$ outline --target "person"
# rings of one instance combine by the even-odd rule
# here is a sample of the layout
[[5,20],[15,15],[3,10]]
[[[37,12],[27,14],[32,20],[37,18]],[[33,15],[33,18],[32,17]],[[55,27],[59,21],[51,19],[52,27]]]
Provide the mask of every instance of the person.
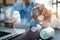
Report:
[[[19,27],[26,27],[27,26],[27,27],[32,27],[31,29],[35,30],[37,28],[40,29],[37,26],[38,23],[40,25],[39,22],[41,20],[37,19],[38,17],[37,15],[40,15],[40,13],[38,11],[40,11],[41,10],[41,13],[45,13],[46,11],[43,11],[44,9],[43,8],[45,7],[44,5],[43,6],[41,5],[41,7],[37,5],[40,5],[40,4],[33,2],[32,0],[23,0],[23,2],[18,3],[14,4],[14,6],[12,7],[12,10],[11,10],[11,18],[10,21],[13,21],[14,25],[19,24],[18,26],[15,26],[19,28]],[[39,38],[40,36],[39,35],[40,34],[40,31],[38,32],[38,31],[35,31],[33,32],[30,30],[23,35],[21,36],[22,38],[19,39],[19,40],[33,40]],[[19,23],[19,21],[17,21],[18,19],[17,17],[13,17],[15,11],[19,11],[15,13],[18,13],[20,15],[21,23]],[[46,21],[44,21],[44,27],[47,22]],[[34,8],[34,12],[32,12]],[[35,27],[35,29],[33,27]],[[32,16],[31,13],[32,13]],[[15,24],[15,23],[17,23]],[[36,10],[35,10],[36,9]],[[38,9],[38,10],[37,10]],[[43,10],[42,9],[43,9]],[[46,9],[45,9],[46,10]],[[41,27],[40,27],[41,28]],[[16,40],[17,40],[17,39]]]
[[[20,28],[23,27],[24,28],[24,27],[29,27],[30,28],[32,26],[32,27],[36,27],[37,26],[37,22],[35,20],[33,20],[32,16],[31,16],[31,12],[32,12],[34,6],[41,5],[38,3],[32,1],[32,0],[24,0],[22,2],[19,2],[19,3],[15,3],[12,8],[12,10],[11,10],[10,20],[9,21],[13,22],[14,25],[14,28]],[[39,38],[37,36],[39,36],[39,35],[37,35],[38,34],[38,32],[32,32],[30,29],[27,28],[28,31],[25,32],[25,33],[21,36],[21,38],[19,38],[19,40],[34,40],[35,38]],[[16,15],[19,14],[20,15],[21,22],[19,23],[18,19]],[[36,14],[38,14],[38,11],[37,10],[35,10]],[[14,13],[17,13],[17,14],[14,14]],[[15,40],[17,40],[16,38]],[[29,37],[29,36],[31,36]],[[34,36],[36,36],[34,37]],[[15,15],[15,16],[14,15]]]
[[[33,7],[39,5],[39,3],[34,2],[31,0],[23,0],[23,2],[21,2],[14,4],[13,8],[12,6],[11,15],[10,14],[11,18],[10,16],[12,22],[13,20],[14,22],[14,23],[18,24],[19,22],[18,20],[18,22],[15,20],[19,19],[17,17],[13,17],[15,11],[18,11],[20,16],[21,22],[19,25],[22,27],[23,26],[24,27],[25,26],[29,27],[32,26],[36,27],[36,23],[37,24],[34,20],[33,22],[32,19],[31,13],[33,9]],[[38,12],[39,11],[35,10],[36,14],[38,14]]]

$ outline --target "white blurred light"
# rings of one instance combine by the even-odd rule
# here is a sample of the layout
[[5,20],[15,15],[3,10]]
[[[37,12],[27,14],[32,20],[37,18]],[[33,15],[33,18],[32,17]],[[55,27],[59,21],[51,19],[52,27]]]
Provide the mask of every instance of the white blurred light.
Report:
[[56,3],[56,0],[53,0],[53,3]]
[[52,9],[52,0],[36,0],[37,3],[43,4],[47,7],[45,8]]
[[60,15],[60,2],[58,5],[58,15]]
[[60,1],[60,0],[57,0],[59,1]]
[[8,18],[10,18],[11,8],[12,7],[7,7],[5,8],[6,18],[10,19]]
[[54,12],[56,12],[56,4],[54,4],[52,10]]
[[0,20],[4,20],[5,19],[5,15],[3,14],[4,13],[0,14]]

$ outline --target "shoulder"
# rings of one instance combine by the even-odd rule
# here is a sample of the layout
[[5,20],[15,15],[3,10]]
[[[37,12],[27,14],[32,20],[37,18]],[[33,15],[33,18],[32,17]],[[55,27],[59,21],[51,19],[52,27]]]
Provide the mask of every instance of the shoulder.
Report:
[[33,3],[34,6],[39,5],[40,5],[40,3],[34,2]]
[[16,3],[12,6],[17,7],[15,6],[20,6],[24,3],[22,2],[18,2],[20,3]]

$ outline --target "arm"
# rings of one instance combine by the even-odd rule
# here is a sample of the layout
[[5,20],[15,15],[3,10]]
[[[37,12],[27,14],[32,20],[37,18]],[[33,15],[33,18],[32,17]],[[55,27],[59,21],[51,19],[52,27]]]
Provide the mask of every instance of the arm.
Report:
[[21,3],[17,3],[13,5],[10,16],[9,22],[16,23],[17,23],[21,21],[20,19],[20,15],[19,10],[21,5],[19,4]]
[[43,26],[44,28],[48,26],[49,26],[49,25],[51,21],[51,14],[52,14],[51,10],[48,10],[45,16],[45,18],[43,22]]
[[37,15],[33,12],[32,11],[32,16],[35,21],[39,24],[40,24],[41,20],[39,20]]
[[[42,21],[38,19],[38,15],[39,17],[40,15],[41,14],[43,9],[44,9],[44,5],[42,3],[40,7],[40,5],[34,7],[33,10],[38,9],[38,14],[37,16],[35,12],[32,12],[32,16],[38,24]],[[44,12],[45,12],[45,11],[44,10]]]
[[[42,15],[46,15],[44,16],[43,24],[42,24],[43,28],[46,28],[50,22],[51,20],[51,11],[43,8]],[[40,24],[41,20],[38,19],[38,17],[39,15],[37,16],[34,12],[32,14],[33,14],[32,17],[35,19],[36,22],[39,24]],[[40,12],[40,10],[42,10],[42,9],[38,9],[39,11]],[[46,10],[45,12],[44,10]],[[41,7],[40,7],[41,8]],[[40,13],[39,14],[40,14]]]

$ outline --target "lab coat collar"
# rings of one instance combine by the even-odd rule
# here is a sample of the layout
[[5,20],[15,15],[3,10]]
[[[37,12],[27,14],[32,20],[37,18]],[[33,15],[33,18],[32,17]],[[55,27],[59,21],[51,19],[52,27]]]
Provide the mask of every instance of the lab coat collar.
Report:
[[26,8],[24,1],[23,4],[22,8],[27,10],[31,10],[33,6],[33,2],[30,2],[29,6]]

